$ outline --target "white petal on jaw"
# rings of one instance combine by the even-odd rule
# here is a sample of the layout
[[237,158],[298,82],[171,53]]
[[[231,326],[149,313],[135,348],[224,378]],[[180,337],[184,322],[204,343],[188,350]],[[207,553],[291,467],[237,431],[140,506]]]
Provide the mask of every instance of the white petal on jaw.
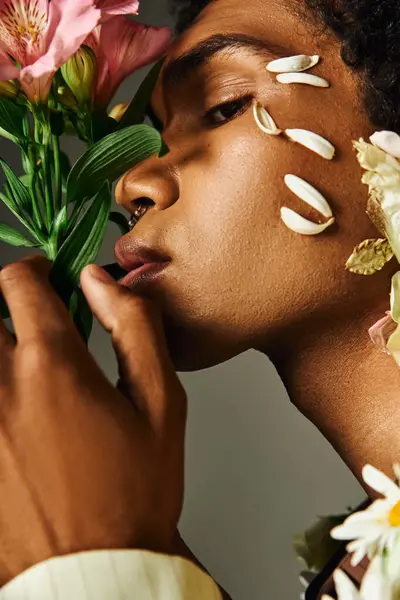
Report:
[[400,500],[400,490],[396,483],[383,473],[371,465],[367,464],[362,468],[362,476],[366,484],[376,491],[390,499],[396,500]]
[[304,55],[296,55],[294,56],[286,57],[275,60],[267,64],[266,68],[269,72],[280,73],[297,72],[301,72],[309,69],[316,65],[319,61],[320,56],[316,55],[312,56]]
[[302,129],[286,129],[285,133],[290,140],[300,144],[319,155],[326,160],[332,160],[335,154],[335,147],[327,140],[321,136],[313,132]]
[[318,235],[334,223],[335,219],[333,217],[327,222],[320,225],[306,219],[291,209],[286,207],[281,207],[281,218],[285,225],[291,230],[302,235]]
[[396,158],[400,158],[400,137],[397,133],[390,131],[379,131],[370,136],[370,140],[372,144],[395,157]]
[[256,122],[259,128],[265,133],[272,135],[279,135],[283,132],[277,126],[271,115],[269,113],[257,100],[253,104],[253,114]]
[[284,176],[284,181],[287,186],[295,195],[314,208],[324,216],[328,218],[332,216],[332,210],[324,196],[322,194],[306,181],[297,176],[290,174]]
[[281,73],[276,76],[277,81],[283,84],[304,84],[316,87],[323,88],[327,88],[331,86],[328,81],[318,76],[306,73]]

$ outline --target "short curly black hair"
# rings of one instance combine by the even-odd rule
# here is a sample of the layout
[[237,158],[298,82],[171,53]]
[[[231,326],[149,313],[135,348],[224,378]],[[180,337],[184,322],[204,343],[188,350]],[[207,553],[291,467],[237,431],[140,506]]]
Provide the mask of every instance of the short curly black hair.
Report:
[[[305,0],[306,5],[314,12],[322,24],[333,32],[341,42],[341,53],[343,62],[362,73],[364,84],[364,102],[367,113],[371,121],[376,127],[393,130],[400,133],[400,0]],[[211,0],[170,0],[171,11],[176,17],[176,34],[183,32]],[[293,0],[294,11],[298,5],[298,0]]]

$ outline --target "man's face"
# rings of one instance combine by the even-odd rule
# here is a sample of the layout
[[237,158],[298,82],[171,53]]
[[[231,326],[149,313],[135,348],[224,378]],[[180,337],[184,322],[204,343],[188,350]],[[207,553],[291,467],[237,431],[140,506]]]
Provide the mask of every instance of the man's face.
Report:
[[[366,237],[377,236],[364,212],[366,195],[351,142],[373,132],[361,108],[356,77],[341,61],[337,42],[306,23],[281,0],[215,0],[201,14],[195,23],[171,45],[162,72],[171,71],[171,62],[193,50],[199,43],[215,36],[239,34],[257,39],[265,48],[254,49],[239,47],[221,49],[203,62],[198,53],[197,67],[188,60],[189,68],[172,69],[176,78],[159,79],[152,101],[154,110],[164,126],[163,137],[171,152],[162,158],[152,157],[127,173],[117,187],[117,200],[132,214],[139,198],[149,198],[151,206],[133,230],[120,241],[118,252],[129,252],[130,244],[144,245],[167,255],[172,260],[156,280],[138,283],[134,289],[158,299],[164,313],[170,345],[178,369],[196,369],[221,362],[249,348],[271,349],[275,343],[289,343],[292,328],[306,328],[327,318],[339,319],[352,310],[351,301],[371,293],[370,283],[345,271],[344,264],[354,246]],[[284,205],[317,222],[320,215],[286,189],[283,176],[290,173],[306,179],[326,196],[336,216],[336,224],[320,236],[302,236],[287,229],[280,218],[280,208]],[[329,162],[283,136],[266,135],[256,126],[252,109],[253,97],[266,107],[280,128],[302,128],[312,130],[330,140],[337,149],[335,160]],[[331,88],[323,89],[298,84],[282,85],[264,68],[273,58],[298,54],[321,55],[321,62],[311,71],[331,82]],[[214,50],[224,44],[220,36],[213,45]],[[213,107],[230,102],[223,107],[209,112]]]

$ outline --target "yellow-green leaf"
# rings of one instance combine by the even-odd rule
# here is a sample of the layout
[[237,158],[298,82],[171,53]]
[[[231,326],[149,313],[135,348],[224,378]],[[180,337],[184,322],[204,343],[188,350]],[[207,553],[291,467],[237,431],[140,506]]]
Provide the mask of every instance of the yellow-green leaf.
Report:
[[356,247],[346,263],[346,269],[354,273],[362,275],[371,275],[381,270],[393,257],[393,252],[387,239],[367,239]]

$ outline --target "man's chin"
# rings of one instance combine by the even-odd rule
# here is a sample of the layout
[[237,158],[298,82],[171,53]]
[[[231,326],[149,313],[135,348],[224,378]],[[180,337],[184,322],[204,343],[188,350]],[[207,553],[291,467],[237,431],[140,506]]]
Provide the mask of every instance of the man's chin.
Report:
[[212,336],[203,331],[165,323],[165,329],[168,347],[172,359],[176,370],[180,372],[190,372],[199,371],[219,365],[234,357],[239,352],[231,352],[226,348],[221,347]]

